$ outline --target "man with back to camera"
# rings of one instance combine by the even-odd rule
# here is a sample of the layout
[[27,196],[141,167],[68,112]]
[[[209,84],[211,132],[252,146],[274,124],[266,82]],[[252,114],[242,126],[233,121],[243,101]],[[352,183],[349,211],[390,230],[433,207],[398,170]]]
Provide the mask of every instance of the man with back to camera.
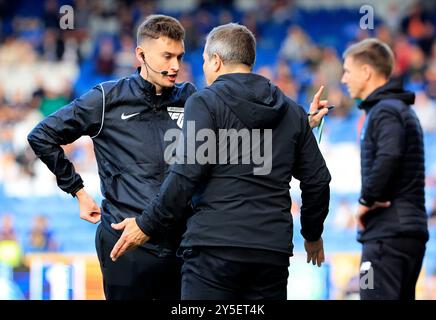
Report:
[[[144,208],[155,196],[168,171],[168,166],[163,157],[163,151],[167,145],[163,136],[167,129],[179,129],[182,124],[185,100],[197,89],[190,83],[175,84],[184,50],[184,29],[176,19],[162,15],[150,15],[138,28],[135,55],[142,65],[137,73],[119,80],[102,83],[47,118],[34,128],[27,138],[36,154],[56,176],[58,185],[64,191],[71,194],[78,199],[81,218],[92,223],[102,222],[96,231],[96,248],[103,275],[104,292],[107,299],[180,299],[180,269],[182,262],[175,254],[184,226],[169,229],[151,243],[146,244],[130,252],[114,263],[108,255],[121,234],[111,227],[111,223],[117,223],[128,217],[138,217]],[[71,162],[66,158],[61,146],[70,143],[84,135],[92,136],[101,184],[101,190],[104,198],[101,210],[85,189],[82,179],[76,172]]]
[[414,93],[404,90],[400,82],[390,79],[394,63],[394,55],[389,46],[377,39],[366,39],[349,47],[344,53],[344,73],[342,81],[346,85],[352,98],[362,100],[358,106],[366,112],[366,119],[361,135],[361,164],[362,186],[357,216],[359,227],[358,241],[363,243],[360,272],[361,278],[366,277],[372,269],[374,288],[360,288],[361,299],[404,299],[411,300],[415,298],[415,287],[421,268],[428,236],[424,192],[425,180],[423,134],[419,121],[410,105],[414,103],[415,97]]
[[[292,218],[290,211],[289,183],[293,176],[301,181],[302,198],[301,221],[308,261],[319,266],[325,261],[322,238],[323,224],[328,211],[330,175],[309,126],[306,112],[283,94],[277,87],[264,77],[251,73],[255,59],[255,37],[246,27],[232,23],[214,28],[208,35],[203,56],[204,60],[203,70],[209,87],[191,96],[186,103],[183,133],[177,153],[177,161],[171,168],[169,175],[163,183],[158,197],[135,219],[128,219],[114,227],[125,230],[110,255],[115,261],[129,249],[151,238],[155,237],[179,220],[183,220],[183,214],[180,210],[192,199],[194,214],[189,218],[179,253],[185,258],[182,270],[182,299],[286,299],[289,258],[292,254]],[[244,162],[243,156],[236,151],[237,162],[232,162],[235,149],[227,154],[227,138],[222,150],[217,138],[210,146],[216,147],[216,153],[208,149],[208,155],[214,154],[210,162],[202,164],[197,160],[203,142],[189,140],[189,135],[197,137],[207,132],[207,140],[213,139],[213,134],[223,129],[249,133],[252,137],[252,156],[259,151],[260,146],[272,146],[264,151],[264,157],[270,159],[269,166],[260,167],[252,161]],[[315,98],[311,110],[317,107],[322,88]],[[238,150],[247,146],[237,138]],[[254,133],[260,129],[263,133],[257,141]],[[195,160],[189,153],[193,143],[195,150]],[[195,125],[194,132],[188,132]]]

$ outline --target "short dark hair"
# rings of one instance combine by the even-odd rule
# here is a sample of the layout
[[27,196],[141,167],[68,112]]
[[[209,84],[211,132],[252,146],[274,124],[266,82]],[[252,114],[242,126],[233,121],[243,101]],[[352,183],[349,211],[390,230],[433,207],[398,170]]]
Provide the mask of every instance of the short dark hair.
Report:
[[348,56],[352,57],[356,61],[372,66],[376,70],[387,78],[389,78],[392,72],[394,63],[394,55],[390,47],[385,43],[375,38],[369,38],[354,44],[347,48],[343,55],[344,60]]
[[244,64],[251,67],[255,64],[256,50],[256,41],[252,32],[245,26],[234,23],[230,23],[216,27],[208,34],[206,41],[205,51],[209,58],[215,53],[219,55],[225,65],[227,63],[232,64]]
[[164,15],[149,15],[139,26],[137,32],[137,42],[138,46],[144,39],[157,39],[162,36],[164,36],[177,41],[184,40],[185,35],[185,31],[183,27],[180,22],[176,19],[172,17]]

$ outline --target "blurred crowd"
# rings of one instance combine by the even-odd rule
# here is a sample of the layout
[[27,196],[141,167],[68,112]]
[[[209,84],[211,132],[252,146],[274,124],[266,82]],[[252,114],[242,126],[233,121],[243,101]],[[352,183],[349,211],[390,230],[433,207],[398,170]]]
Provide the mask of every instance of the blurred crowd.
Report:
[[[342,72],[342,52],[347,44],[372,36],[380,38],[393,48],[396,58],[394,77],[403,78],[406,87],[416,93],[415,109],[428,139],[436,143],[436,79],[435,2],[385,1],[392,4],[376,10],[376,24],[374,30],[359,28],[359,6],[343,9],[340,1],[326,1],[331,7],[322,9],[301,6],[302,1],[279,0],[275,1],[260,0],[256,1],[233,0],[211,1],[132,0],[124,1],[101,0],[97,1],[76,0],[72,1],[43,0],[39,1],[0,1],[0,197],[23,197],[59,194],[54,178],[40,161],[36,160],[26,141],[26,135],[39,120],[57,110],[98,82],[125,76],[135,71],[138,64],[134,56],[136,26],[148,15],[159,12],[176,16],[186,28],[185,48],[187,52],[178,81],[193,81],[199,89],[205,86],[201,73],[201,54],[205,37],[214,26],[234,21],[246,25],[257,36],[258,54],[255,71],[269,78],[289,96],[306,107],[320,85],[325,85],[327,89],[324,95],[336,108],[328,117],[325,142],[322,148],[333,176],[332,192],[358,192],[360,180],[358,168],[359,129],[363,122],[363,115],[349,98],[340,83]],[[94,193],[98,193],[99,186],[91,139],[83,138],[63,148]],[[315,10],[322,10],[331,17],[338,17],[337,21],[351,12],[355,13],[354,27],[343,26],[344,33],[330,34],[330,38],[338,38],[332,42],[310,30],[319,30],[320,35],[325,25],[334,23],[334,19],[304,21]],[[346,197],[338,199],[333,217],[330,221],[334,228],[354,230],[355,201]],[[436,224],[436,152],[425,150],[431,153],[427,167],[427,186],[431,192],[431,200],[427,204],[432,223]],[[74,9],[74,30],[59,29],[59,7],[69,3]],[[14,239],[11,215],[3,213],[0,239]],[[46,250],[55,250],[56,245],[52,243],[50,232],[45,232],[43,241],[40,234],[28,236],[31,243],[43,243]],[[35,225],[45,225],[44,217],[36,217]],[[299,207],[297,202],[292,208],[296,215]]]

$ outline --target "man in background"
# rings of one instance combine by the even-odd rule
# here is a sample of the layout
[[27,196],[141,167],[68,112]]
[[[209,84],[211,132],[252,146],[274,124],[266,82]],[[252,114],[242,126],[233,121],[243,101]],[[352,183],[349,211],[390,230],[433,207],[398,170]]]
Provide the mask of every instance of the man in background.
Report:
[[427,218],[425,209],[424,186],[425,182],[423,134],[418,118],[411,107],[415,99],[414,93],[404,90],[400,82],[390,79],[394,63],[394,55],[388,45],[376,39],[366,39],[349,47],[344,53],[344,72],[342,81],[347,87],[351,97],[360,100],[359,108],[365,111],[366,119],[361,134],[361,167],[362,185],[357,216],[359,227],[358,241],[363,243],[360,274],[365,277],[371,272],[374,276],[374,288],[360,288],[360,299],[414,299],[416,283],[420,272],[425,251],[425,245],[428,239]]

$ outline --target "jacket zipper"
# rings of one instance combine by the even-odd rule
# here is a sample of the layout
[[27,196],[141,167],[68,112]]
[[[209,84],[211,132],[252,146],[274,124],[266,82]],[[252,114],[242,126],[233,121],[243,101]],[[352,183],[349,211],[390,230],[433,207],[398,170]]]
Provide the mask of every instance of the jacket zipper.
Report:
[[[159,165],[160,181],[163,182],[165,173],[164,154],[163,142],[160,138],[160,128],[155,122],[155,125],[157,136],[159,148],[159,153],[158,157]],[[160,97],[154,96],[153,99],[153,111],[156,115],[160,110],[161,112],[160,107],[161,102]]]

